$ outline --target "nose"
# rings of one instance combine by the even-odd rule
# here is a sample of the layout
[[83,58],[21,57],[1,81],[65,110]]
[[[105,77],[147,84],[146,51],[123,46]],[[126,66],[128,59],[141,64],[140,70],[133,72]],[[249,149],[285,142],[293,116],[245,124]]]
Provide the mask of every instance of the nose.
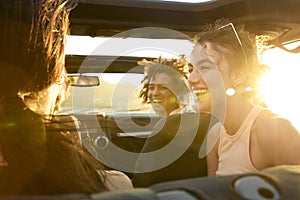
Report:
[[202,81],[202,77],[198,71],[194,68],[190,74],[188,80],[188,82],[192,85],[198,84],[198,83]]
[[160,89],[159,88],[155,86],[152,90],[152,95],[155,96],[159,95],[160,91]]
[[150,98],[154,96],[158,96],[160,92],[159,88],[156,86],[151,86],[153,87],[149,88],[148,93],[148,97]]

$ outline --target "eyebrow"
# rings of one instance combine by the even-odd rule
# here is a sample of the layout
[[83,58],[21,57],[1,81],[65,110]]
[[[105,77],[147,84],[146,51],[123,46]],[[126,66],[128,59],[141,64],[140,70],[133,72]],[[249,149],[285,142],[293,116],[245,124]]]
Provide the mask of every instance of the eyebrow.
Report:
[[157,86],[155,85],[167,87],[169,86],[165,83],[150,83],[147,85],[152,86]]
[[172,87],[174,87],[170,84],[166,83],[151,83],[147,86],[149,87],[154,86],[163,87],[168,89],[172,91]]
[[202,65],[206,63],[212,64],[215,65],[215,63],[208,59],[203,59],[205,60],[201,60],[196,63],[196,65]]

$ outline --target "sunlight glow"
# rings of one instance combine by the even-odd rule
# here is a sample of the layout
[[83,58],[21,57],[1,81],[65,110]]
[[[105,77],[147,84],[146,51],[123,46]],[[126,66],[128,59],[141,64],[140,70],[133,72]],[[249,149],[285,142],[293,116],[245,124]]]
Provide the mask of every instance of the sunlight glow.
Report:
[[300,129],[300,94],[299,90],[300,82],[300,54],[294,54],[286,52],[283,50],[277,48],[270,50],[266,51],[263,56],[263,62],[270,67],[270,71],[265,76],[262,80],[261,85],[261,93],[266,103],[270,109],[284,117],[290,120],[299,131]]

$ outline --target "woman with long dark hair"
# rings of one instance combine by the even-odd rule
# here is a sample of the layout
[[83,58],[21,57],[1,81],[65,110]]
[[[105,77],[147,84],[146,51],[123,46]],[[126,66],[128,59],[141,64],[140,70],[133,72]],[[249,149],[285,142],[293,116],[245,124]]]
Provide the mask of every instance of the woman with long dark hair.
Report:
[[132,187],[130,180],[123,173],[115,171],[105,171],[103,166],[98,161],[92,157],[82,145],[75,127],[75,121],[66,116],[67,123],[57,128],[52,117],[64,97],[68,83],[64,77],[66,72],[64,65],[64,50],[69,27],[68,17],[71,9],[75,6],[76,2],[65,0],[0,0],[0,7],[0,71],[0,183],[0,195],[42,195],[76,193],[92,193]]

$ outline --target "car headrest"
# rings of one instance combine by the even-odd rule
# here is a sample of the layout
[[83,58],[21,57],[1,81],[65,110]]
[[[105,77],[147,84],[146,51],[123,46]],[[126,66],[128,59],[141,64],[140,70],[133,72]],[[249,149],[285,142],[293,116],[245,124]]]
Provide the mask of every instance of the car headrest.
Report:
[[126,199],[141,200],[208,200],[217,199],[240,200],[244,199],[263,200],[281,200],[300,199],[300,195],[299,191],[300,185],[300,166],[279,166],[266,169],[258,173],[252,173],[215,177],[203,177],[155,184],[148,188],[142,189],[135,189],[124,191],[110,192],[97,195],[97,200],[107,200],[111,199],[122,200]]
[[79,194],[44,196],[17,196],[1,197],[1,200],[48,200],[52,199],[59,200],[118,200],[204,200],[221,199],[240,200],[244,199],[263,200],[281,200],[300,199],[300,194],[299,190],[300,186],[300,165],[298,166],[279,166],[263,170],[258,173],[253,173],[215,177],[203,177],[155,184],[148,188],[137,188],[129,190],[122,190],[89,195]]
[[279,166],[266,169],[258,173],[251,173],[227,176],[213,177],[204,177],[171,182],[152,185],[150,188],[158,194],[167,191],[184,191],[196,199],[206,200],[215,199],[222,199],[239,200],[243,199],[264,200],[277,200],[300,199],[300,195],[299,191],[300,185],[300,166]]

